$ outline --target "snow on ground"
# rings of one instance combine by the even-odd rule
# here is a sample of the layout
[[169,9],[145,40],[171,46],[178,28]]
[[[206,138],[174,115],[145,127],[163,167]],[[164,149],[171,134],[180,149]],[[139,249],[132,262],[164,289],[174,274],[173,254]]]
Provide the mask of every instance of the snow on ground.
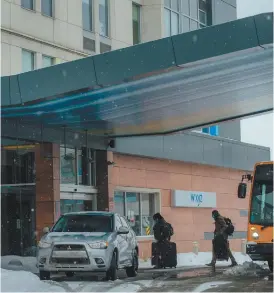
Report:
[[22,271],[13,271],[1,269],[1,291],[4,292],[60,292],[65,292],[66,290],[57,283],[50,281],[45,282],[40,280],[38,277],[30,272]]
[[207,290],[215,288],[222,285],[226,285],[231,283],[233,282],[227,281],[218,281],[214,282],[210,282],[204,283],[200,285],[193,290],[193,292],[203,292]]
[[[193,253],[179,253],[177,256],[178,267],[184,267],[203,266],[210,262],[211,262],[212,256],[212,252],[199,252],[197,255]],[[238,264],[242,264],[245,262],[251,262],[250,256],[246,255],[245,255],[240,252],[233,252],[233,254]],[[139,267],[143,269],[144,268],[151,268],[151,261],[150,259],[145,262],[145,261],[140,260],[140,264]],[[231,264],[231,263],[230,259],[228,262],[224,261],[217,262],[217,266],[227,266]]]
[[[38,273],[38,269],[36,265],[36,257],[6,256],[1,256],[1,268],[16,271],[20,270],[27,271],[34,273]],[[203,266],[211,261],[212,256],[212,252],[199,252],[198,255],[191,253],[179,253],[177,256],[178,263],[178,267],[184,267]],[[242,264],[247,261],[252,262],[248,255],[245,255],[240,252],[233,252],[233,254],[239,264]],[[146,261],[142,260],[139,261],[139,267],[142,269],[148,269],[152,268],[150,258]],[[230,265],[230,259],[228,262],[224,261],[220,262],[217,262],[217,266],[223,266]]]
[[230,268],[223,272],[224,275],[229,276],[256,276],[260,273],[265,272],[266,270],[263,266],[258,264],[259,263],[251,262],[244,262],[243,264],[235,267]]
[[36,257],[24,257],[13,255],[10,255],[6,256],[2,256],[1,259],[1,267],[2,269],[6,269],[16,271],[20,270],[24,271],[28,271],[34,273],[38,273],[38,269],[36,265],[37,263]]

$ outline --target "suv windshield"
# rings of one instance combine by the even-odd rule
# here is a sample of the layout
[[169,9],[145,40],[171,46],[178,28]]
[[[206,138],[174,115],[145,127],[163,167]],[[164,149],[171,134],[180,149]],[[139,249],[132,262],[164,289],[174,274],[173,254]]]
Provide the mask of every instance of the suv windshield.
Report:
[[250,223],[254,224],[258,224],[266,226],[273,226],[273,181],[272,177],[273,171],[273,165],[266,165],[264,166],[258,166],[255,173],[252,193],[251,208],[250,219]]
[[100,215],[63,215],[57,222],[54,227],[53,226],[52,232],[112,232],[113,230],[113,225],[112,216]]

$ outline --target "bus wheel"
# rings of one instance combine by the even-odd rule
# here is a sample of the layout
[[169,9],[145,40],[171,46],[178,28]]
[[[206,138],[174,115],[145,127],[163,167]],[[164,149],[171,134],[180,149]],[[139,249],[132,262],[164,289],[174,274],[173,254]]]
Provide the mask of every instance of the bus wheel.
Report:
[[269,259],[271,260],[268,260],[268,265],[271,272],[273,272],[273,259]]

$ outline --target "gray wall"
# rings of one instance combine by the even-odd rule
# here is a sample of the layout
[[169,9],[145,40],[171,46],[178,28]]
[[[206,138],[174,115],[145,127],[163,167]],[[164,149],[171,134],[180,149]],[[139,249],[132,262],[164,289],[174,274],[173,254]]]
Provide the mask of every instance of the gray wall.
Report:
[[237,169],[244,170],[253,170],[254,164],[259,161],[266,161],[270,160],[270,152],[269,148],[246,144],[240,142],[219,137],[215,138],[210,136],[191,132],[187,132],[187,133],[162,136],[151,136],[128,138],[120,138],[116,139],[116,147],[113,151],[120,153],[149,157],[190,162]]

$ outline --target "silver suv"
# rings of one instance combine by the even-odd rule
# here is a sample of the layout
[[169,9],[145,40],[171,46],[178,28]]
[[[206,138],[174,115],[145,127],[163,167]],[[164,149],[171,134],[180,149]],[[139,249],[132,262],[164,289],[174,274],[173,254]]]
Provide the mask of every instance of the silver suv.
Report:
[[128,277],[133,277],[137,275],[138,267],[138,246],[135,233],[130,227],[125,219],[116,213],[106,212],[85,212],[69,213],[62,215],[52,228],[44,228],[45,235],[40,239],[37,259],[40,275],[40,279],[46,280],[50,279],[51,273],[61,272],[65,272],[68,277],[73,276],[75,272],[90,272],[94,274],[98,274],[105,273],[107,280],[113,280],[117,279],[117,269],[125,269]]

